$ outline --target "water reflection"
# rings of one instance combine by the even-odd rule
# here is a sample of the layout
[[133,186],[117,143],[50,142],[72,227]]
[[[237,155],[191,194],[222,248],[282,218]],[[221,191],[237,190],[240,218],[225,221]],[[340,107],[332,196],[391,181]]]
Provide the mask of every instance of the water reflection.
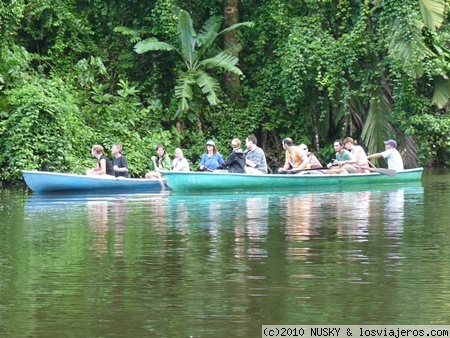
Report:
[[[431,194],[426,202],[424,188],[420,185],[382,186],[367,190],[360,188],[308,191],[296,193],[184,194],[116,196],[78,196],[52,197],[32,196],[16,218],[20,219],[15,236],[25,242],[24,247],[6,244],[11,237],[0,233],[0,252],[10,259],[0,261],[6,268],[0,270],[0,318],[7,310],[23,320],[25,307],[26,318],[56,318],[55,313],[62,313],[74,323],[83,323],[84,336],[181,336],[225,336],[254,337],[262,324],[293,323],[327,324],[334,323],[405,323],[413,316],[443,321],[450,313],[445,307],[447,287],[450,283],[450,274],[445,267],[450,244],[434,217],[442,223],[450,221],[450,215],[444,215],[450,198]],[[425,207],[438,200],[442,201],[437,216],[426,212]],[[32,274],[17,274],[14,270],[24,262],[33,267]],[[29,336],[51,336],[48,331],[36,332],[32,327],[23,334]],[[68,321],[58,318],[62,331],[72,327]],[[47,306],[41,306],[38,300],[46,297]],[[9,285],[21,286],[12,293]],[[430,300],[439,298],[438,306]]]

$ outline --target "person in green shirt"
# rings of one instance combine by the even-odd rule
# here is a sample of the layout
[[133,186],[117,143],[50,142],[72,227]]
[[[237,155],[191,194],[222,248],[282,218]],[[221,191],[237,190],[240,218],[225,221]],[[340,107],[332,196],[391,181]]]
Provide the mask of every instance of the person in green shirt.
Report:
[[[169,156],[165,150],[163,145],[160,144],[156,147],[156,151],[158,156],[151,156],[152,162],[150,165],[152,171],[151,171],[145,175],[145,178],[158,178],[158,175],[157,170],[165,170],[169,171],[172,170],[172,162]],[[155,162],[157,167],[156,169],[155,167]]]
[[339,162],[343,162],[348,161],[352,159],[352,157],[351,153],[347,150],[345,148],[342,141],[338,139],[334,141],[334,148],[336,152],[335,157],[336,157],[333,163],[330,163],[326,166],[330,169],[324,172],[327,174],[339,174],[340,172],[340,167]]

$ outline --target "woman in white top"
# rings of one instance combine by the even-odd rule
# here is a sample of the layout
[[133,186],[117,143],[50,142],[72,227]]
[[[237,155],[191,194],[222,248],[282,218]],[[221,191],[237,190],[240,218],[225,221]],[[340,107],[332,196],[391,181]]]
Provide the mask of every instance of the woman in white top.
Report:
[[351,173],[367,173],[371,172],[363,168],[369,168],[369,165],[366,152],[364,150],[361,146],[357,145],[357,141],[352,139],[351,137],[346,137],[343,142],[344,146],[350,151],[352,155],[352,159],[347,161],[340,162],[339,164],[343,164],[343,166],[340,170],[340,173],[346,174]]
[[180,148],[176,148],[175,151],[175,158],[172,163],[173,165],[173,171],[190,171],[190,169],[188,161],[184,158],[182,150]]

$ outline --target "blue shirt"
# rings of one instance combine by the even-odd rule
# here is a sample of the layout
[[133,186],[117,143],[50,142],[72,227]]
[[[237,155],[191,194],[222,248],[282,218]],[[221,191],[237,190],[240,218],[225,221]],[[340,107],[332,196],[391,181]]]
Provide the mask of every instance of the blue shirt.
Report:
[[225,162],[224,161],[221,155],[218,153],[209,156],[205,153],[206,154],[203,154],[200,165],[203,165],[210,170],[216,170],[218,166]]

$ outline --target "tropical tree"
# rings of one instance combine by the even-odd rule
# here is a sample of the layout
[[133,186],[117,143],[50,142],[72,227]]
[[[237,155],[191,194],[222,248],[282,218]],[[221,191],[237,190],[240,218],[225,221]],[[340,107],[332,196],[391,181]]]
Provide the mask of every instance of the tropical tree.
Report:
[[236,65],[239,59],[226,50],[221,51],[215,43],[216,38],[241,26],[253,27],[253,22],[244,22],[235,24],[220,31],[219,30],[223,22],[223,16],[213,16],[207,20],[198,34],[194,31],[192,19],[187,11],[180,10],[178,15],[179,45],[175,46],[166,42],[160,41],[155,37],[151,37],[137,43],[134,47],[135,52],[140,54],[150,51],[176,51],[180,56],[184,62],[186,70],[180,73],[175,88],[175,93],[176,97],[179,101],[179,110],[185,112],[189,110],[189,101],[193,101],[193,86],[198,86],[211,105],[215,105],[219,103],[218,92],[220,86],[218,81],[206,71],[219,68],[225,71],[231,72],[241,77],[244,76],[241,70]]

